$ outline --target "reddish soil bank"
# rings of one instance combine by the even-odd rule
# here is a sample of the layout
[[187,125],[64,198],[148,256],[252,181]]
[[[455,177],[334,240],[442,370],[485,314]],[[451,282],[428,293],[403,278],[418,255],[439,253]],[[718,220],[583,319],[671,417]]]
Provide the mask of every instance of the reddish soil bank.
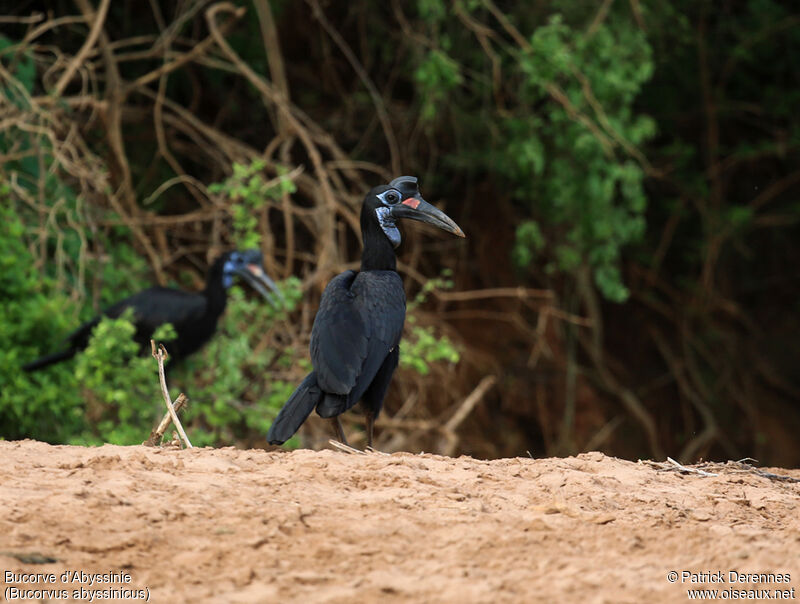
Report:
[[[0,443],[0,567],[4,598],[22,595],[49,601],[42,590],[66,589],[69,601],[89,601],[89,595],[128,597],[143,589],[153,602],[671,602],[688,601],[687,589],[702,588],[744,592],[777,591],[800,598],[800,579],[800,485],[724,468],[715,476],[683,475],[594,453],[563,459],[504,459],[492,461],[409,454],[349,454],[332,450],[283,452],[225,449],[180,450],[109,446],[86,448],[25,441]],[[740,584],[732,573],[764,573]],[[771,470],[800,478],[800,470]],[[676,583],[668,581],[670,571],[679,573]]]

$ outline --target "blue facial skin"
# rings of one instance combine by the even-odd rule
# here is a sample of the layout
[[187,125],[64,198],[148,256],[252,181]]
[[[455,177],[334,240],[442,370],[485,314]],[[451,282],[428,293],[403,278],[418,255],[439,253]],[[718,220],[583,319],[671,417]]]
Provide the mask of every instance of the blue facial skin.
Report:
[[244,259],[239,252],[233,252],[223,266],[223,286],[226,290],[232,286],[234,278],[234,273],[237,268],[241,268],[245,264]]

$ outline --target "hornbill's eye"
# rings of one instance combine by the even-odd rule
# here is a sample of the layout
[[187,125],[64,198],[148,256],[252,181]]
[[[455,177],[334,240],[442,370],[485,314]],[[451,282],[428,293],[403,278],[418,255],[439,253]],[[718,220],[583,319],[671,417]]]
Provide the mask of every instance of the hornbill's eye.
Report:
[[386,193],[384,198],[387,204],[395,204],[400,201],[400,195],[395,191],[390,191]]

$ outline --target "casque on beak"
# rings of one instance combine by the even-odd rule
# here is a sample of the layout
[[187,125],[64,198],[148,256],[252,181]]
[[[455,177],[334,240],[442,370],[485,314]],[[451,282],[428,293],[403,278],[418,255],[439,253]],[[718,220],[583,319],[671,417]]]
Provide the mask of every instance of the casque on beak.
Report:
[[431,204],[427,202],[419,195],[414,195],[393,206],[391,210],[393,218],[405,218],[427,223],[463,238],[465,235],[459,226],[443,212]]

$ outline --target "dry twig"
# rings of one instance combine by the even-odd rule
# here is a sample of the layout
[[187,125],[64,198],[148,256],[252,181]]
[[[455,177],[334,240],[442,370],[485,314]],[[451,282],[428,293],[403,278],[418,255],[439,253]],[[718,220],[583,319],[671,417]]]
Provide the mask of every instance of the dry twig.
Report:
[[333,439],[329,439],[328,443],[335,448],[346,453],[353,454],[364,455],[368,454],[365,452],[350,446]]
[[674,468],[683,473],[693,473],[698,475],[711,477],[719,475],[715,473],[710,473],[705,471],[698,468],[694,468],[685,466],[676,461],[668,456],[667,460]]
[[[169,410],[164,416],[157,427],[152,430],[149,439],[142,444],[146,446],[158,446],[167,429],[172,421],[172,417]],[[176,413],[180,411],[188,402],[188,398],[181,392],[172,405],[172,406]]]
[[753,474],[774,481],[792,483],[800,483],[800,478],[777,474],[755,467],[750,462],[757,462],[751,458],[745,458],[737,461],[717,462],[707,462],[689,466],[684,465],[667,456],[667,462],[657,462],[650,460],[639,460],[639,463],[646,464],[660,471],[667,471],[696,474],[705,477],[714,477],[724,474]]
[[725,465],[734,465],[739,467],[744,471],[749,472],[768,479],[781,482],[800,483],[800,478],[796,478],[791,476],[781,475],[757,468],[750,464],[749,461],[756,461],[749,458],[746,458],[735,462],[730,461]]
[[101,33],[107,12],[110,4],[110,0],[103,0],[97,12],[93,15],[85,13],[86,20],[89,21],[94,17],[89,34],[78,53],[70,62],[67,68],[58,81],[54,89],[55,96],[61,96],[61,95],[75,73],[82,64],[97,41]]
[[[160,383],[164,400],[173,423],[177,429],[181,437],[187,448],[193,448],[188,438],[178,417],[173,404],[170,400],[170,397],[165,378],[164,362],[168,356],[166,348],[160,343],[157,350],[155,341],[151,339],[151,344],[152,356],[157,360]],[[184,394],[181,394],[176,401],[180,398]]]

